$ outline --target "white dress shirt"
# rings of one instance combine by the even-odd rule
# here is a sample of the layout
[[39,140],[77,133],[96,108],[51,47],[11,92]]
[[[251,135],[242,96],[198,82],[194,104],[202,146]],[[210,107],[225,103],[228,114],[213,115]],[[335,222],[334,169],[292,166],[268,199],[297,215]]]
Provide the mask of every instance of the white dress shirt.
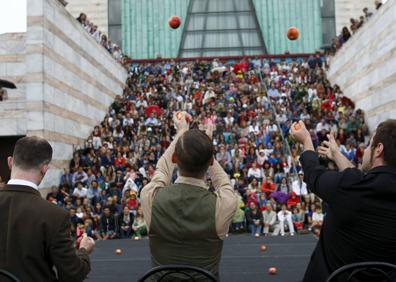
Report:
[[10,180],[9,180],[7,184],[10,185],[19,185],[28,186],[34,188],[34,189],[38,190],[38,186],[34,183],[30,181],[19,179],[12,179]]
[[307,185],[305,182],[299,180],[295,180],[292,184],[292,191],[298,196],[304,195],[303,196],[308,194]]

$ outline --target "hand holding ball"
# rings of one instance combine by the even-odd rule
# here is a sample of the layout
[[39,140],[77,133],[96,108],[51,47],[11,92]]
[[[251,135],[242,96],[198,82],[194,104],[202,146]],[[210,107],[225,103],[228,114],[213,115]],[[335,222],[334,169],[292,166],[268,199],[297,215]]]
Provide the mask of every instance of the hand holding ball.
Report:
[[122,250],[120,249],[116,249],[115,252],[116,255],[121,255],[122,254]]

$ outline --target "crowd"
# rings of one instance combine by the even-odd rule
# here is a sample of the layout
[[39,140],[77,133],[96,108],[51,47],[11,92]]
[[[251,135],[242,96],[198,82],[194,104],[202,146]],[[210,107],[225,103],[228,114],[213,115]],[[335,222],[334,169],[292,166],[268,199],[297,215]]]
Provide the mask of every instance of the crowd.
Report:
[[[366,7],[362,9],[363,13],[358,19],[352,18],[350,20],[350,27],[344,26],[342,29],[341,34],[340,34],[333,39],[331,49],[331,53],[336,53],[342,46],[342,45],[346,43],[356,31],[362,27],[364,23],[365,23],[372,17],[373,13],[369,11],[370,10]],[[382,5],[382,1],[380,0],[376,0],[375,3],[375,9],[378,10]]]
[[[288,131],[292,121],[303,120],[309,128],[316,147],[326,138],[326,133],[334,134],[343,154],[358,166],[361,162],[364,145],[368,131],[362,110],[354,110],[354,105],[342,92],[337,85],[332,86],[326,78],[323,66],[323,58],[318,54],[306,60],[262,60],[258,59],[222,62],[218,60],[177,63],[170,61],[155,63],[133,64],[129,66],[129,75],[123,95],[117,96],[102,123],[95,127],[83,147],[76,150],[68,170],[64,170],[59,187],[54,187],[46,199],[69,210],[74,234],[78,238],[84,231],[96,239],[135,238],[147,234],[145,221],[139,203],[140,192],[153,176],[158,159],[170,143],[175,133],[172,120],[172,112],[182,110],[189,112],[193,118],[190,126],[203,129],[210,124],[216,125],[213,140],[216,158],[228,174],[239,198],[238,208],[229,232],[249,232],[255,236],[266,235],[279,235],[313,232],[318,233],[325,215],[325,207],[319,199],[309,192],[303,178],[299,157],[301,150],[289,137]],[[335,170],[334,164],[323,158],[323,164]]]
[[102,46],[111,54],[114,59],[121,63],[124,63],[128,58],[127,56],[123,54],[121,49],[117,44],[113,43],[112,43],[111,39],[107,37],[107,35],[99,30],[97,25],[96,25],[92,22],[89,21],[85,13],[80,13],[79,18],[78,16],[77,20],[90,35],[94,38],[96,42]]

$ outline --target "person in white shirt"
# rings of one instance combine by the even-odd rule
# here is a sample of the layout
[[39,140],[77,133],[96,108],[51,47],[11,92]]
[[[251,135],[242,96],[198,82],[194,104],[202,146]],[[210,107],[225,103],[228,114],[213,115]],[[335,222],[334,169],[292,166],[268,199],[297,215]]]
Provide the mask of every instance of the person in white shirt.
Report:
[[259,126],[256,122],[257,121],[253,121],[251,125],[249,127],[249,133],[253,132],[256,135],[258,135],[260,131],[260,127]]
[[301,172],[300,172],[297,180],[293,181],[292,186],[292,191],[298,196],[303,196],[308,195],[307,184],[303,181],[304,177],[304,174]]
[[84,185],[80,182],[78,182],[76,187],[73,192],[73,196],[75,196],[81,198],[85,198],[87,196],[88,190],[88,189],[82,186]]
[[323,223],[324,215],[320,206],[317,206],[314,211],[312,215],[312,222],[310,228],[315,234],[319,234],[321,227]]
[[261,167],[268,158],[265,154],[265,150],[263,149],[259,149],[261,150],[256,150],[257,162]]
[[203,103],[204,104],[208,103],[211,99],[216,97],[216,96],[215,92],[214,92],[212,87],[209,87],[207,91],[206,91],[204,96]]
[[317,124],[316,128],[316,132],[321,132],[323,129],[328,132],[330,131],[330,127],[328,123],[323,119]]
[[132,126],[134,123],[133,117],[132,119],[129,113],[128,112],[125,116],[125,120],[124,118],[123,123],[124,128],[126,126]]
[[251,168],[249,168],[248,173],[248,178],[250,179],[252,177],[256,178],[259,181],[261,181],[263,177],[263,173],[261,169],[256,167],[258,166],[257,165],[254,161]]
[[234,123],[234,117],[232,116],[232,112],[228,112],[226,117],[224,119],[226,127],[227,126],[231,127]]
[[271,204],[268,202],[266,205],[266,210],[262,212],[263,216],[263,221],[264,229],[263,231],[265,236],[267,236],[271,230],[274,230],[276,226],[277,215],[275,211],[273,211]]
[[292,213],[288,210],[287,209],[286,205],[282,205],[282,207],[281,211],[279,211],[277,215],[279,223],[278,228],[274,231],[274,235],[278,235],[280,230],[281,237],[285,235],[285,224],[287,224],[291,236],[294,236],[295,231],[294,228],[292,220]]
[[155,114],[153,111],[150,115],[150,117],[145,121],[145,125],[148,126],[159,126],[160,124],[160,123],[156,117],[155,118]]

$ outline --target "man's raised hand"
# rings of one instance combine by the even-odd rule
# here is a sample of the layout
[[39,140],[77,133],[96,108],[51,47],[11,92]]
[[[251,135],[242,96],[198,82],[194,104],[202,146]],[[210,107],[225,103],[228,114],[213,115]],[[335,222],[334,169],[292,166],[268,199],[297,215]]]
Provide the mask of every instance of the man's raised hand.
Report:
[[189,125],[192,119],[191,115],[184,111],[178,111],[173,114],[173,121],[178,132],[185,131],[189,130]]
[[333,161],[334,161],[339,151],[338,145],[333,135],[334,134],[327,134],[328,141],[323,141],[322,145],[318,147],[318,153],[321,155],[325,156],[329,159]]

